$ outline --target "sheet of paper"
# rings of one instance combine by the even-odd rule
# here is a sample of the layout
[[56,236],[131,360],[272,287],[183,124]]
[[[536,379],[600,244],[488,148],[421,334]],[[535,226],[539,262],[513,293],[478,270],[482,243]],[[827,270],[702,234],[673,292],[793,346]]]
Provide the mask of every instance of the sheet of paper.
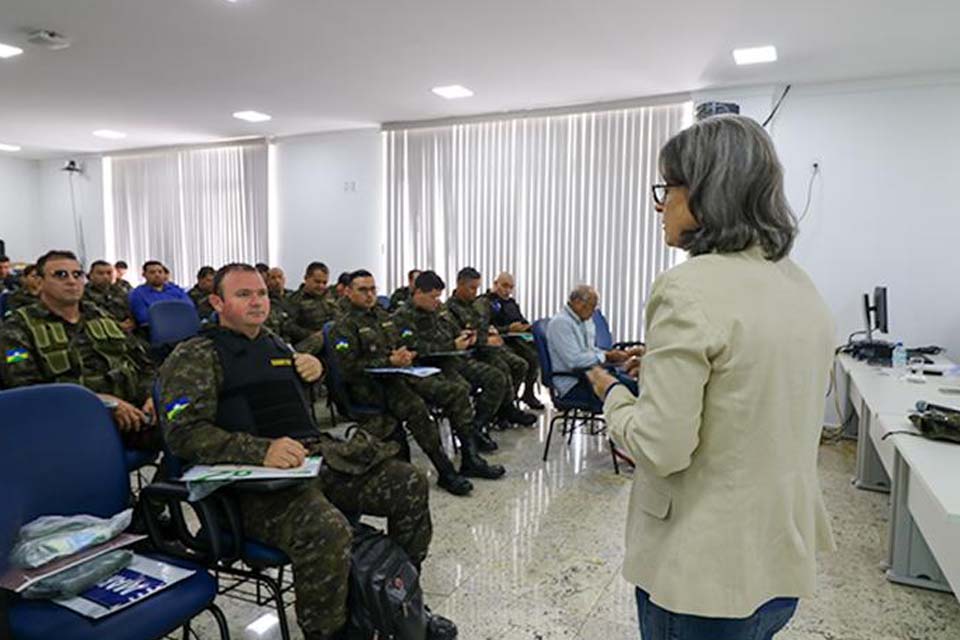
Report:
[[290,469],[282,469],[259,466],[222,464],[218,465],[195,465],[182,475],[180,479],[186,482],[221,482],[316,477],[319,473],[322,457],[308,457],[302,466]]
[[440,373],[440,369],[435,367],[421,366],[415,366],[413,367],[395,367],[369,368],[365,370],[367,373],[386,375],[407,375],[421,378],[425,378]]

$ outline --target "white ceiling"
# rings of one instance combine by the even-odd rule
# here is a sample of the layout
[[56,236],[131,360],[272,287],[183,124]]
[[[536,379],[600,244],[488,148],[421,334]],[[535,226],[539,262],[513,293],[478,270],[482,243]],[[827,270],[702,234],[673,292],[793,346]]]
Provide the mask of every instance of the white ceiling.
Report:
[[[248,135],[286,135],[374,125],[386,121],[422,119],[640,97],[713,87],[772,82],[804,82],[960,69],[960,0],[676,0],[672,3],[633,0],[237,0],[0,0],[0,42],[22,46],[26,53],[0,62],[0,142],[23,145],[22,157],[45,157],[64,152],[90,152],[205,141]],[[771,65],[736,68],[730,54],[733,47],[776,44],[781,60]],[[25,32],[33,27],[57,30],[74,40],[71,49],[50,51],[27,44]],[[431,86],[463,83],[477,93],[473,98],[449,102],[431,94]],[[274,116],[271,122],[251,125],[231,118],[234,110],[261,110]],[[96,139],[90,132],[105,128],[128,132],[128,138],[119,142]]]

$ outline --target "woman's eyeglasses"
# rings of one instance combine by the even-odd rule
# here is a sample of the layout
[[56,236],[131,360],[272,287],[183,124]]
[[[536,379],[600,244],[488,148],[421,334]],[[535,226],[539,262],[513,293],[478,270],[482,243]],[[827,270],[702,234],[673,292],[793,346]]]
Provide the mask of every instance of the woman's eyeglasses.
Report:
[[679,187],[684,185],[672,183],[660,183],[651,185],[652,196],[656,204],[661,205],[665,204],[667,193],[669,188]]

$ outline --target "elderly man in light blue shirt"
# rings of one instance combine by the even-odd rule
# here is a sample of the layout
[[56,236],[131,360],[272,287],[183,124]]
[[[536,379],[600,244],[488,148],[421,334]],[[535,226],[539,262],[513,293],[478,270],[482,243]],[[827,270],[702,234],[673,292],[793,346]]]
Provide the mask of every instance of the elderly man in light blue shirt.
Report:
[[[547,328],[547,339],[552,367],[555,373],[585,371],[597,365],[625,365],[625,370],[614,370],[614,375],[636,395],[638,391],[637,379],[633,376],[639,367],[639,357],[644,352],[642,347],[626,350],[617,349],[606,351],[596,348],[596,328],[592,317],[600,299],[595,289],[587,285],[579,285],[570,293],[567,304],[550,321]],[[559,395],[565,398],[581,398],[588,401],[594,397],[590,384],[583,378],[556,376],[553,383]]]

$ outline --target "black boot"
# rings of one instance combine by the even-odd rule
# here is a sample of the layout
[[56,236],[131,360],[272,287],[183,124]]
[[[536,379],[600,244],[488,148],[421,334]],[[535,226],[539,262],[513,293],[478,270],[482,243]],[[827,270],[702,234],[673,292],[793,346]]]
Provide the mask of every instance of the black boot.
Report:
[[478,454],[475,442],[461,442],[461,462],[460,475],[466,477],[475,477],[485,479],[497,479],[501,477],[505,474],[505,470],[503,466],[499,465],[491,465]]
[[469,494],[473,488],[472,483],[465,477],[461,474],[458,474],[453,464],[443,452],[439,452],[437,456],[431,458],[438,473],[438,485],[453,495],[462,496]]
[[527,384],[523,395],[520,400],[525,403],[531,410],[543,410],[544,406],[535,395],[532,384]]
[[537,421],[537,416],[523,411],[511,404],[509,408],[505,413],[505,416],[511,423],[526,426],[533,426]]
[[455,640],[458,636],[458,630],[455,624],[450,620],[442,616],[432,613],[428,607],[427,612],[430,617],[428,622],[427,635],[427,640]]
[[478,450],[481,452],[489,453],[498,450],[498,443],[487,433],[485,428],[480,426],[480,424],[475,424],[473,431]]

